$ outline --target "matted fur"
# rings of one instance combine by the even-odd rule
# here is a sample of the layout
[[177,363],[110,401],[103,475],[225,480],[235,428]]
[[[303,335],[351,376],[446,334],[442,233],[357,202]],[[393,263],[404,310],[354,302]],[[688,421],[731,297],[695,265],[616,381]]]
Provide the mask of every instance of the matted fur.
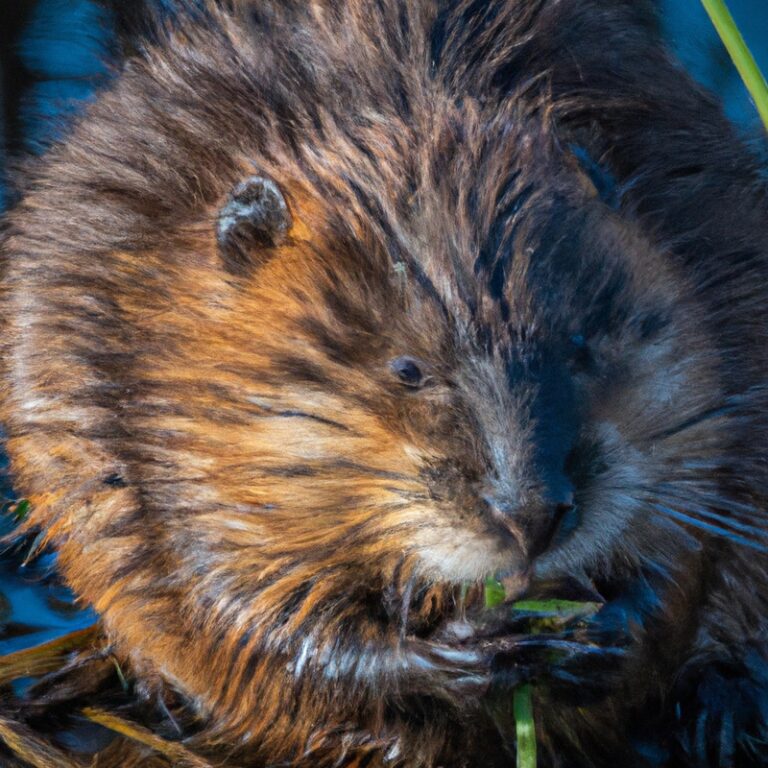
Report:
[[[541,766],[741,765],[764,764],[768,705],[765,422],[766,198],[756,165],[716,107],[665,57],[644,2],[555,0],[282,2],[183,13],[94,103],[67,141],[47,155],[6,224],[2,286],[2,418],[18,490],[33,502],[27,526],[43,528],[67,580],[100,613],[111,639],[150,689],[177,688],[193,702],[205,725],[195,740],[205,750],[222,746],[237,765],[502,766],[510,762],[511,727],[497,711],[521,676],[535,676]],[[478,644],[445,635],[461,585],[502,570],[518,574],[532,562],[540,579],[588,581],[609,601],[580,638],[543,636],[541,656],[509,637]],[[235,276],[224,268],[215,235],[217,213],[236,184],[256,173],[276,181],[289,203],[293,225],[286,241]],[[552,485],[567,475],[575,487],[578,523],[539,555]],[[402,386],[389,364],[403,354],[417,359],[429,381],[421,390]],[[505,526],[496,525],[488,503],[504,508]]]

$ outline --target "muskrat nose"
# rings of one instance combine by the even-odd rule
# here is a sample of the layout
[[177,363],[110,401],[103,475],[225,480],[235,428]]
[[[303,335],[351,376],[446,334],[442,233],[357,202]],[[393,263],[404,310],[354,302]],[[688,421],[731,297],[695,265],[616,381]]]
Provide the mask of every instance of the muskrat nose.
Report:
[[510,502],[491,493],[486,493],[481,497],[484,502],[492,520],[517,543],[521,556],[528,556],[529,546],[519,517],[515,512],[518,507]]
[[521,507],[491,494],[486,494],[482,497],[494,521],[515,540],[524,556],[529,559],[533,559],[544,552],[573,529],[576,507],[572,491],[558,499],[545,501],[534,505]]

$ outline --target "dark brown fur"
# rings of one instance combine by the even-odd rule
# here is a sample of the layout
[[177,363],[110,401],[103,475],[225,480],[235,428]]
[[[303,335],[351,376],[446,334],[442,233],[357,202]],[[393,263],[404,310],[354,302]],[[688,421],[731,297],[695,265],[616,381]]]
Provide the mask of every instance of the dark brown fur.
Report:
[[[672,765],[762,765],[765,736],[768,593],[765,547],[766,196],[756,166],[715,106],[665,58],[644,3],[595,0],[458,2],[343,0],[336,2],[253,2],[178,24],[99,97],[67,142],[51,151],[8,220],[2,285],[4,386],[1,412],[18,489],[34,504],[27,526],[43,528],[70,585],[100,613],[110,637],[149,689],[176,688],[192,701],[206,724],[197,742],[225,746],[237,765],[288,763],[425,766],[508,766],[513,737],[501,711],[521,677],[535,677],[542,766],[642,766],[658,758]],[[521,581],[590,584],[608,603],[582,634],[527,640],[497,626],[486,643],[450,635],[460,585],[503,570]],[[284,242],[255,248],[250,269],[227,270],[216,239],[216,216],[237,184],[256,174],[276,181],[289,204],[292,226]],[[428,379],[422,388],[405,387],[392,373],[392,359],[416,358]],[[576,528],[552,537],[555,509],[575,486]]]

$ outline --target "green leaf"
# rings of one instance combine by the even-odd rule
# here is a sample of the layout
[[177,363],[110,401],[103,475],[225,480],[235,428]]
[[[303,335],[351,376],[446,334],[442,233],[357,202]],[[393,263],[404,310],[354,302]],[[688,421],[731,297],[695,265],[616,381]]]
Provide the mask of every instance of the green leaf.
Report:
[[490,577],[486,579],[484,587],[484,599],[486,608],[493,608],[503,603],[506,596],[506,592],[504,586],[496,578]]
[[515,602],[512,607],[517,611],[561,616],[568,617],[572,616],[589,615],[596,612],[600,609],[601,604],[594,602],[584,602],[555,599],[549,599],[547,600],[526,600]]

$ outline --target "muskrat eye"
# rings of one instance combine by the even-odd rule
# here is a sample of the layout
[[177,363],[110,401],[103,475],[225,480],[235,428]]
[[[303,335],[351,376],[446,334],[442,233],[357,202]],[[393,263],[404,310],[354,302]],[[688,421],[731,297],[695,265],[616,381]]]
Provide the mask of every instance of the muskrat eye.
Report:
[[394,359],[390,363],[390,368],[393,372],[403,384],[409,387],[416,388],[420,387],[425,381],[425,377],[418,362],[410,357],[403,356]]

